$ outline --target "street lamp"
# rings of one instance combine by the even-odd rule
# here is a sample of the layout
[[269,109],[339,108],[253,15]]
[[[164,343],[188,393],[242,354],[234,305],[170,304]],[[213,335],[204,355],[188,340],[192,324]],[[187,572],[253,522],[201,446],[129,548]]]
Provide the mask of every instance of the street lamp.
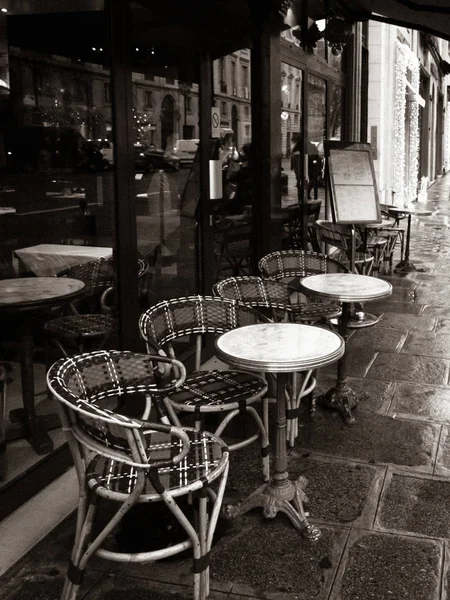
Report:
[[190,94],[192,86],[192,84],[188,82],[179,82],[179,91],[184,99],[184,117],[183,134],[183,138],[186,139],[188,138],[187,117],[187,98]]

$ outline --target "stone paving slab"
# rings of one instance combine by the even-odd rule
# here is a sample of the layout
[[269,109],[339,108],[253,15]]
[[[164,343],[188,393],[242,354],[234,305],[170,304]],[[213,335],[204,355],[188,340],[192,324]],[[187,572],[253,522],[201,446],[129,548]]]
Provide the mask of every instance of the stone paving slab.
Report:
[[444,318],[440,318],[437,320],[436,329],[436,333],[443,333],[450,334],[450,319]]
[[330,600],[439,600],[439,589],[440,567],[442,556],[442,545],[438,542],[391,535],[385,535],[362,530],[354,530],[350,535],[347,547]]
[[450,428],[447,426],[442,426],[438,449],[434,474],[439,475],[450,477]]
[[379,300],[381,301],[366,303],[364,307],[366,311],[378,315],[384,312],[392,312],[406,314],[419,315],[422,309],[422,305],[412,302],[398,302],[387,300]]
[[375,529],[406,532],[431,537],[446,538],[450,537],[450,481],[421,477],[410,476],[403,473],[388,472],[380,503],[380,507],[376,517]]
[[274,600],[304,600],[311,598],[327,600],[349,530],[321,526],[321,537],[316,543],[312,543],[304,538],[283,515],[277,515],[274,519],[266,520],[259,509],[255,510],[237,520],[234,533],[221,540],[213,549],[210,570],[213,581],[221,580],[232,584],[231,594],[243,595]]
[[426,305],[423,309],[422,315],[430,317],[442,317],[444,318],[450,316],[450,308],[447,306],[440,306]]
[[429,317],[391,312],[386,312],[381,320],[372,327],[372,329],[392,328],[400,331],[417,330],[427,330],[431,331],[435,329],[436,325],[437,319],[433,317]]
[[439,293],[433,289],[431,290],[419,290],[417,293],[417,303],[424,305],[428,305],[445,306],[450,307],[450,294],[448,290]]
[[440,358],[450,358],[450,336],[446,333],[422,332],[410,332],[401,350],[401,354],[411,354],[421,356],[428,356]]
[[[358,413],[362,411],[368,411],[383,414],[387,413],[391,402],[395,384],[387,381],[375,380],[364,378],[360,378],[348,377],[348,385],[357,393],[360,398],[360,402],[358,406]],[[336,385],[336,375],[331,375],[320,370],[317,378],[316,397],[325,392]]]
[[[146,578],[136,578],[119,575],[114,574],[104,578],[86,597],[90,600],[191,600],[193,596],[193,591],[191,586],[179,586],[172,584],[168,585],[160,582],[150,580]],[[227,600],[229,593],[219,592],[212,590],[207,600]],[[166,563],[166,567],[170,569],[170,563]]]
[[317,523],[351,525],[368,528],[372,527],[381,490],[382,483],[385,476],[386,467],[377,467],[311,455],[293,455],[289,459],[289,472],[292,479],[301,474],[306,477],[308,483],[306,489],[310,519]]
[[319,410],[311,421],[303,423],[296,442],[296,451],[301,452],[312,452],[337,458],[347,458],[377,464],[385,464],[400,465],[404,468],[412,468],[416,471],[431,473],[433,468],[433,462],[436,455],[440,429],[438,425],[413,421],[402,420],[363,411],[353,411],[357,422],[350,426],[344,424],[338,412]]
[[403,418],[413,418],[440,423],[450,424],[450,388],[445,386],[420,385],[416,383],[398,383],[393,394],[392,403],[389,410],[389,415],[396,416]]
[[384,327],[376,328],[372,327],[354,330],[353,333],[347,343],[347,351],[352,354],[357,351],[367,348],[367,347],[374,351],[389,352],[396,352],[400,350],[406,338],[406,333],[396,329]]
[[[355,377],[364,377],[375,359],[377,352],[369,346],[366,347],[358,348],[358,350],[347,354],[347,372]],[[337,373],[337,362],[321,368],[321,372],[332,373]]]
[[442,384],[447,384],[449,368],[449,361],[439,358],[418,356],[414,355],[387,353],[379,353],[368,370],[367,377],[374,379],[380,379],[390,381],[408,381],[421,383]]

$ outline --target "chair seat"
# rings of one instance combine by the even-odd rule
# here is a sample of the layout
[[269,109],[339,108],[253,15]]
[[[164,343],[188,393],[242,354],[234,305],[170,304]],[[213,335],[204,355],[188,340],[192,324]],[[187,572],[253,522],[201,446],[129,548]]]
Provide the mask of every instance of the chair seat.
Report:
[[60,317],[47,322],[44,327],[47,332],[57,337],[68,337],[72,338],[89,337],[103,336],[115,330],[117,326],[116,320],[106,315],[94,314],[88,315],[77,315]]
[[171,394],[170,399],[175,408],[188,412],[215,412],[223,410],[231,410],[258,401],[266,389],[267,385],[263,377],[248,372],[232,370],[214,370],[210,371],[196,371],[187,376],[186,380],[180,388]]
[[[222,469],[222,463],[223,445],[216,436],[208,432],[195,430],[186,428],[190,443],[190,450],[181,462],[157,469],[160,481],[168,492],[175,497],[200,488],[212,481],[219,475]],[[133,490],[137,481],[135,468],[100,455],[95,455],[88,466],[87,473],[87,482],[90,488],[95,490],[99,495],[106,495],[117,494],[117,499],[126,498]],[[150,460],[160,461],[177,455],[181,450],[180,440],[168,434],[154,433],[150,434],[151,440],[146,450]],[[147,476],[144,490],[137,502],[157,501],[161,499],[160,494],[155,491],[148,476]]]
[[317,301],[312,301],[307,304],[302,306],[299,310],[292,311],[296,321],[301,321],[316,322],[340,316],[342,310],[340,305],[336,304]]

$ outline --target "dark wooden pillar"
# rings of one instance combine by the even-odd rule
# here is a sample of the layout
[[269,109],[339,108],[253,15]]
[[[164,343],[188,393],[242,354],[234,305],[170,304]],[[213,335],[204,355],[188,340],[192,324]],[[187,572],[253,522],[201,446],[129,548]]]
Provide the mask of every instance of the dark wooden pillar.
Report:
[[281,93],[280,70],[280,33],[281,17],[274,6],[267,12],[266,4],[255,1],[252,5],[252,20],[254,24],[252,39],[251,68],[252,126],[252,143],[254,155],[254,202],[253,213],[255,217],[255,249],[256,259],[273,250],[281,248]]
[[199,254],[200,281],[198,281],[197,289],[204,294],[211,294],[214,273],[213,236],[211,216],[212,204],[210,199],[209,176],[209,162],[211,158],[211,113],[213,89],[212,68],[212,62],[210,54],[206,51],[202,51],[199,58],[200,62],[199,108],[200,170],[200,204],[198,213],[200,218],[199,227],[197,228],[198,242],[197,246]]
[[134,127],[132,110],[133,106],[131,65],[129,55],[131,28],[131,20],[129,0],[107,0],[106,7],[109,18],[111,45],[111,74],[112,94],[114,145],[115,154],[114,219],[114,249],[116,270],[117,298],[119,313],[119,342],[121,348],[133,350],[140,348],[138,323],[139,309],[137,286],[136,210],[133,158],[134,154]]

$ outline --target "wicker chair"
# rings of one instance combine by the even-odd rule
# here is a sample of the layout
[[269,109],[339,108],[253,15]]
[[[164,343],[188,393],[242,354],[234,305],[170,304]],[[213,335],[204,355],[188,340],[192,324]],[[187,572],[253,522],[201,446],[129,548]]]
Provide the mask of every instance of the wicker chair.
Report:
[[[146,342],[148,353],[164,352],[175,358],[175,349],[172,342],[191,336],[195,336],[196,350],[194,371],[189,374],[180,389],[168,395],[165,399],[166,409],[172,423],[181,426],[177,412],[194,414],[195,418],[195,427],[200,430],[203,426],[203,417],[209,413],[226,413],[215,432],[220,436],[233,418],[246,413],[252,417],[257,427],[257,432],[249,437],[229,445],[230,452],[246,446],[260,437],[263,475],[265,481],[269,480],[268,416],[267,384],[263,376],[239,370],[218,370],[202,371],[202,344],[207,334],[218,335],[240,326],[255,324],[264,320],[256,312],[231,300],[207,296],[190,296],[160,302],[143,313],[140,318],[139,325],[141,334]],[[252,405],[260,400],[263,404],[263,421]]]
[[[295,321],[299,315],[301,321],[303,309],[308,310],[307,305],[301,303],[295,304],[299,295],[284,283],[255,276],[242,276],[240,277],[231,277],[215,284],[213,290],[214,294],[220,297],[235,300],[271,316],[273,321]],[[310,412],[314,412],[314,400],[313,391],[317,381],[310,371],[303,373],[293,373],[287,393],[287,441],[292,448],[298,433],[298,416],[301,399],[308,396]]]
[[[84,299],[79,306],[71,305],[72,315],[58,317],[47,322],[44,326],[47,348],[52,344],[56,345],[65,357],[69,355],[68,346],[75,346],[77,352],[81,353],[85,351],[104,347],[110,336],[117,331],[114,301],[115,285],[112,258],[101,259],[72,267],[64,271],[61,275],[81,280],[85,283],[86,289]],[[148,264],[145,259],[138,257],[138,278],[140,278],[147,272]]]
[[[297,289],[301,279],[310,275],[333,272],[349,272],[348,268],[338,261],[323,254],[312,252],[306,252],[302,250],[284,250],[273,252],[261,258],[258,265],[263,277],[286,283]],[[323,302],[319,300],[308,300],[306,307],[301,311],[295,313],[296,320],[309,324],[316,324],[320,322],[328,322],[341,314],[341,306],[335,303]]]
[[224,274],[226,276],[231,275],[249,274],[252,269],[252,250],[251,241],[253,234],[253,226],[251,222],[245,219],[241,222],[235,222],[225,219],[217,219],[214,226],[214,240],[215,272],[214,279],[216,280]]
[[[319,243],[336,248],[332,256],[340,262],[350,268],[351,247],[351,231],[349,226],[345,224],[339,224],[323,220],[317,220],[315,224],[317,236]],[[374,254],[370,252],[362,252],[358,250],[362,245],[362,241],[359,234],[356,241],[355,264],[355,272],[360,274],[371,275],[374,263]]]
[[[172,556],[189,548],[193,550],[194,600],[204,600],[209,594],[209,553],[224,494],[228,471],[228,451],[222,440],[213,434],[127,417],[111,406],[136,394],[157,398],[180,387],[184,381],[185,371],[182,364],[167,358],[116,351],[98,351],[58,360],[47,373],[48,386],[57,401],[63,426],[74,461],[79,483],[79,498],[75,539],[61,600],[76,600],[88,559],[93,555],[114,561],[144,563]],[[163,502],[173,518],[172,525],[181,525],[184,539],[171,545],[142,552],[121,552],[113,545],[108,543],[108,538],[131,508],[137,504]],[[118,503],[118,510],[101,531],[92,533],[99,497]],[[158,368],[165,364],[176,365],[180,377],[162,385],[157,376]],[[192,505],[198,512],[192,523],[180,506],[182,496],[195,497]],[[143,527],[147,527],[153,510],[149,507]],[[218,482],[216,492],[209,487],[213,481]]]

